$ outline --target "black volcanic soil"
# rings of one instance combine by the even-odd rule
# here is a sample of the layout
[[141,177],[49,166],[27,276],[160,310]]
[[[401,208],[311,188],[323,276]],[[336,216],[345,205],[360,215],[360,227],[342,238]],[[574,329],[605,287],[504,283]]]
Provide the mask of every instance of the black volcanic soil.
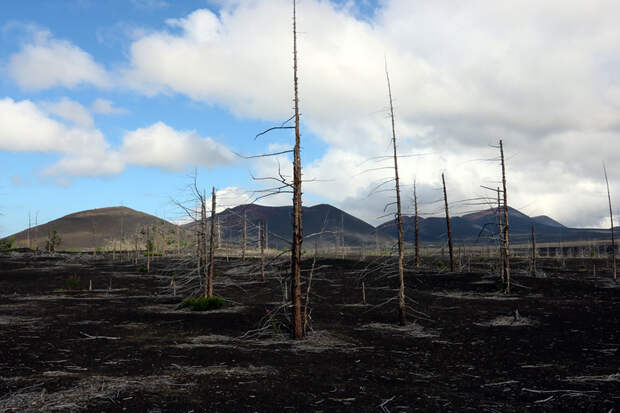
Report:
[[[618,411],[620,407],[619,305],[620,291],[603,272],[595,281],[590,275],[592,261],[574,260],[561,269],[558,262],[544,261],[545,279],[514,275],[513,293],[509,297],[501,293],[502,286],[495,275],[483,272],[448,274],[436,271],[408,272],[406,282],[413,308],[422,313],[405,329],[394,324],[396,301],[380,305],[396,295],[397,277],[365,279],[368,305],[361,304],[360,269],[364,266],[356,261],[325,260],[318,262],[312,283],[312,333],[299,343],[275,334],[267,322],[268,337],[244,334],[259,327],[268,310],[275,311],[283,297],[280,283],[272,277],[263,284],[255,272],[239,267],[239,260],[218,260],[216,293],[229,300],[223,309],[205,313],[177,309],[180,298],[172,296],[168,287],[174,258],[156,259],[151,274],[140,273],[136,266],[107,258],[15,255],[0,257],[0,412],[76,411],[179,412],[262,412],[283,411],[342,412],[468,411],[505,412],[528,411]],[[79,277],[81,290],[64,291],[69,276]],[[513,316],[515,308],[521,314],[517,321]],[[94,291],[87,291],[91,279]]]

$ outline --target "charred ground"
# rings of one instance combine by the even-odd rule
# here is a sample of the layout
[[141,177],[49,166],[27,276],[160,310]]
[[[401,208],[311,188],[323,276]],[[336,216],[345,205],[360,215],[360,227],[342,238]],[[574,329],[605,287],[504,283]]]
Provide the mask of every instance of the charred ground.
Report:
[[[42,256],[17,254],[0,257],[0,411],[148,411],[155,412],[220,411],[522,411],[607,411],[620,406],[619,316],[620,289],[610,281],[603,261],[589,259],[541,260],[544,277],[533,278],[513,271],[513,295],[505,296],[489,262],[477,261],[468,273],[449,274],[438,270],[436,263],[427,262],[426,270],[406,273],[407,295],[418,314],[409,311],[411,324],[403,329],[396,325],[396,301],[385,302],[396,296],[397,278],[367,271],[380,261],[318,260],[314,275],[311,298],[313,332],[297,343],[279,329],[268,336],[243,335],[265,323],[267,310],[273,311],[282,301],[282,284],[272,272],[263,284],[250,262],[243,264],[237,259],[218,259],[215,292],[228,300],[225,308],[203,314],[178,308],[181,298],[171,296],[170,279],[180,269],[175,258],[157,258],[150,274],[141,273],[139,266],[102,257],[70,255]],[[364,273],[367,305],[361,303],[361,278]],[[75,289],[68,289],[67,278],[79,280]],[[592,277],[592,266],[597,265],[597,278]],[[93,291],[87,291],[92,279]]]

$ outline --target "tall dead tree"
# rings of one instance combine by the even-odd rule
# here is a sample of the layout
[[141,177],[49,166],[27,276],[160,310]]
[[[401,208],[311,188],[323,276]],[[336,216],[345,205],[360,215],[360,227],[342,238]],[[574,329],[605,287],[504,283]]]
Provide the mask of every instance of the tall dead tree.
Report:
[[506,279],[506,294],[510,294],[510,265],[509,234],[509,221],[508,217],[509,215],[507,197],[507,191],[505,167],[505,160],[502,140],[500,139],[499,143],[501,160],[502,177],[504,209],[504,225],[503,229],[504,235],[504,268]]
[[501,199],[500,197],[501,191],[499,187],[497,189],[497,212],[498,234],[499,260],[501,282],[505,282],[504,252],[503,229],[503,221],[502,216]]
[[216,188],[212,187],[212,202],[210,226],[210,238],[209,253],[208,276],[205,285],[205,297],[212,297],[213,295],[214,264],[215,248],[215,230],[216,208],[216,194],[215,189]]
[[455,272],[455,264],[453,250],[453,244],[450,220],[448,203],[447,192],[444,173],[442,173],[442,178],[444,198],[445,210],[447,230],[450,261],[451,272]]
[[217,248],[220,249],[222,248],[222,241],[221,226],[219,217],[217,217],[216,220],[217,226],[216,224],[217,234]]
[[297,41],[296,18],[296,0],[293,0],[293,49],[294,105],[295,133],[295,139],[293,167],[293,228],[291,252],[291,271],[292,327],[292,334],[295,339],[302,338],[304,334],[302,321],[301,302],[301,258],[303,237],[302,218],[302,179],[300,149],[300,124],[299,101],[298,84]]
[[615,283],[617,280],[616,254],[615,240],[614,231],[613,214],[611,200],[610,191],[607,173],[605,165],[603,164],[605,178],[607,190],[609,207],[610,214],[611,230],[611,250],[612,248],[611,254],[613,279]]
[[28,249],[32,250],[31,238],[30,234],[31,228],[31,213],[29,210],[28,215],[28,224],[27,239]]
[[341,212],[340,232],[341,255],[341,258],[344,259],[345,257],[345,249],[344,230],[344,216]]
[[388,90],[390,114],[391,121],[393,152],[395,180],[396,204],[396,217],[398,233],[398,246],[399,252],[398,263],[399,277],[400,283],[398,299],[398,316],[400,325],[406,325],[406,319],[405,289],[404,284],[404,241],[402,224],[401,205],[398,166],[398,161],[395,128],[395,121],[390,80],[386,62],[385,71],[386,75]]
[[417,198],[416,181],[414,178],[414,189],[413,193],[414,197],[414,223],[415,245],[415,267],[418,268],[420,267],[419,240],[419,220],[418,203]]
[[245,261],[246,250],[247,246],[247,219],[246,212],[244,209],[243,222],[243,235],[242,256],[242,260]]
[[259,232],[260,230],[260,244],[261,264],[261,280],[265,282],[265,222],[263,218],[262,220],[261,218]]
[[531,270],[531,274],[535,277],[537,273],[536,266],[537,266],[536,259],[536,245],[535,230],[534,225],[533,223],[531,228],[532,248],[532,259]]
[[[198,271],[199,277],[205,277],[205,282],[208,275],[206,261],[207,261],[206,254],[207,242],[206,244],[207,234],[206,204],[206,194],[204,190],[202,196],[199,196],[199,200],[201,204],[201,211],[199,228],[198,235]],[[206,281],[205,284],[206,287]]]

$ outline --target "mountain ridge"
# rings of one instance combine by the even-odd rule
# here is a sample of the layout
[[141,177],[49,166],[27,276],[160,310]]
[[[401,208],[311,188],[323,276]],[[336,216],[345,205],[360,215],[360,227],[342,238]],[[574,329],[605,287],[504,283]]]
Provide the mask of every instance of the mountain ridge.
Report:
[[[119,248],[132,249],[137,245],[142,249],[146,236],[144,232],[147,227],[162,249],[176,245],[192,243],[194,238],[192,233],[195,223],[177,225],[152,215],[126,207],[114,206],[74,212],[41,225],[24,230],[5,238],[14,237],[17,246],[44,249],[48,234],[56,230],[62,239],[60,250],[86,250]],[[395,220],[389,220],[376,227],[328,203],[303,207],[304,224],[303,229],[306,248],[313,248],[316,242],[322,248],[341,248],[343,241],[345,246],[382,246],[393,245],[397,238]],[[292,206],[267,206],[256,204],[243,204],[224,210],[216,215],[219,223],[219,238],[223,243],[240,245],[242,240],[243,216],[246,216],[248,245],[258,245],[258,226],[262,218],[266,221],[268,246],[277,249],[288,248],[292,230]],[[511,207],[509,211],[509,228],[513,242],[529,242],[532,226],[536,232],[537,242],[549,242],[603,240],[609,238],[609,229],[591,229],[569,228],[545,215],[530,217]],[[491,243],[497,237],[497,208],[490,208],[451,218],[451,227],[455,243]],[[420,240],[426,243],[441,243],[447,241],[447,233],[445,217],[420,217]],[[403,227],[406,243],[412,243],[414,239],[414,216],[403,216]]]

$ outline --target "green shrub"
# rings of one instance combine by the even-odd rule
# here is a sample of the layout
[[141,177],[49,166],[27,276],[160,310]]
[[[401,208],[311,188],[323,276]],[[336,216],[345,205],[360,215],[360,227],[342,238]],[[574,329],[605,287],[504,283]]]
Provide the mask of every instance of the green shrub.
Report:
[[183,300],[183,307],[187,307],[194,311],[207,311],[221,308],[224,305],[225,301],[223,298],[215,296],[210,297],[201,297],[195,298],[191,297]]
[[147,267],[141,266],[137,268],[137,271],[141,273],[147,273],[148,271]]
[[68,290],[76,290],[80,288],[80,281],[78,277],[74,276],[71,276],[65,280],[65,289]]

